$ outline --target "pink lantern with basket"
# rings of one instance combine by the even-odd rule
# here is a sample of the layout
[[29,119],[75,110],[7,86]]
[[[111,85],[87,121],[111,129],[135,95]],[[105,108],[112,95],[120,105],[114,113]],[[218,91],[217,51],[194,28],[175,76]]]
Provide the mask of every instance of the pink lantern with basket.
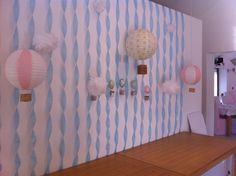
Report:
[[27,101],[31,101],[31,95],[30,90],[37,86],[45,79],[47,72],[47,68],[46,63],[42,57],[36,52],[32,50],[24,49],[26,50],[18,50],[12,53],[7,59],[5,66],[5,72],[7,80],[15,87],[20,89],[21,90],[20,94],[20,101],[27,102]]
[[181,71],[180,76],[181,74],[181,78],[184,82],[185,83],[190,85],[194,85],[198,83],[201,79],[201,73],[200,68],[195,65],[191,65],[193,64],[189,65],[184,66],[184,67]]

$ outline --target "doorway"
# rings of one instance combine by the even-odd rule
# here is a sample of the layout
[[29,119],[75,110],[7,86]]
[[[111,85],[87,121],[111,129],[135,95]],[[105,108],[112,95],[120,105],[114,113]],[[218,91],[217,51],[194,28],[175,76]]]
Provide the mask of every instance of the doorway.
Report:
[[[222,112],[218,107],[218,103],[224,104],[229,102],[236,110],[236,51],[231,51],[233,52],[228,52],[210,53],[207,55],[206,68],[206,100],[205,105],[203,101],[203,106],[205,106],[206,118],[206,123],[209,135],[225,135],[226,130],[226,126],[225,122],[226,120],[219,117]],[[236,134],[236,118],[232,123],[232,132]],[[231,93],[235,93],[235,96],[228,96],[229,92]],[[226,102],[222,102],[222,98]]]

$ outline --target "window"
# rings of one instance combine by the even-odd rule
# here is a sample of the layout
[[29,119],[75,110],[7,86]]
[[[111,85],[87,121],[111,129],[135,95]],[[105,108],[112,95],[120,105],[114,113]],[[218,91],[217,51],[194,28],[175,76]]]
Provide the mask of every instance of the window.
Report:
[[219,68],[215,68],[214,73],[214,96],[219,96]]

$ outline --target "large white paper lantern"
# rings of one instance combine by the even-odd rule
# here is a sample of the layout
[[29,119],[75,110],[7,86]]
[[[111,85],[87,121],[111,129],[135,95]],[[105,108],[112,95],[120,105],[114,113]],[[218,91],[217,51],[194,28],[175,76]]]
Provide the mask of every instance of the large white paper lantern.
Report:
[[[126,47],[128,55],[129,56],[134,59],[140,60],[144,60],[149,58],[153,56],[155,53],[157,47],[157,43],[155,35],[151,32],[147,30],[139,29],[140,30],[131,31],[128,35],[126,42]],[[147,66],[145,65],[139,65],[138,68],[138,74],[146,74],[147,72]]]
[[47,70],[46,64],[44,60],[39,54],[32,50],[18,50],[14,52],[7,58],[7,60],[5,66],[5,72],[7,80],[14,86],[20,89],[21,91],[20,101],[31,101],[31,94],[29,93],[31,89],[37,86],[43,81],[46,76]]
[[195,65],[191,65],[193,64],[189,65],[184,66],[184,67],[181,71],[181,78],[185,83],[190,85],[194,85],[200,81],[201,79],[201,72],[200,68]]

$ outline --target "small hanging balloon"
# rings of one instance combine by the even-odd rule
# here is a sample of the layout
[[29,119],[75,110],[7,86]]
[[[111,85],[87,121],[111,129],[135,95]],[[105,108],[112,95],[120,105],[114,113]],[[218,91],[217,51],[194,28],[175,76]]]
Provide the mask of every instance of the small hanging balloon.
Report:
[[108,86],[111,90],[112,89],[115,87],[115,82],[113,80],[109,80],[108,82]]
[[150,92],[150,88],[147,84],[144,88],[144,92],[147,94],[151,93]]
[[200,81],[201,79],[201,73],[200,68],[195,65],[191,65],[193,64],[185,66],[184,67],[181,72],[181,78],[185,83],[190,85],[194,85]]
[[137,95],[137,80],[133,80],[130,82],[131,90],[131,95],[133,96]]
[[137,80],[133,80],[130,82],[131,88],[136,90],[137,88]]
[[145,100],[149,100],[150,90],[150,88],[147,84],[144,88],[144,94],[145,92],[144,98]]
[[108,82],[108,86],[110,90],[110,96],[113,96],[115,92],[114,90],[113,90],[115,86],[115,82],[113,80],[109,80]]
[[124,87],[125,85],[125,80],[124,79],[120,79],[119,82],[120,89],[119,92],[120,95],[124,95],[125,93]]

